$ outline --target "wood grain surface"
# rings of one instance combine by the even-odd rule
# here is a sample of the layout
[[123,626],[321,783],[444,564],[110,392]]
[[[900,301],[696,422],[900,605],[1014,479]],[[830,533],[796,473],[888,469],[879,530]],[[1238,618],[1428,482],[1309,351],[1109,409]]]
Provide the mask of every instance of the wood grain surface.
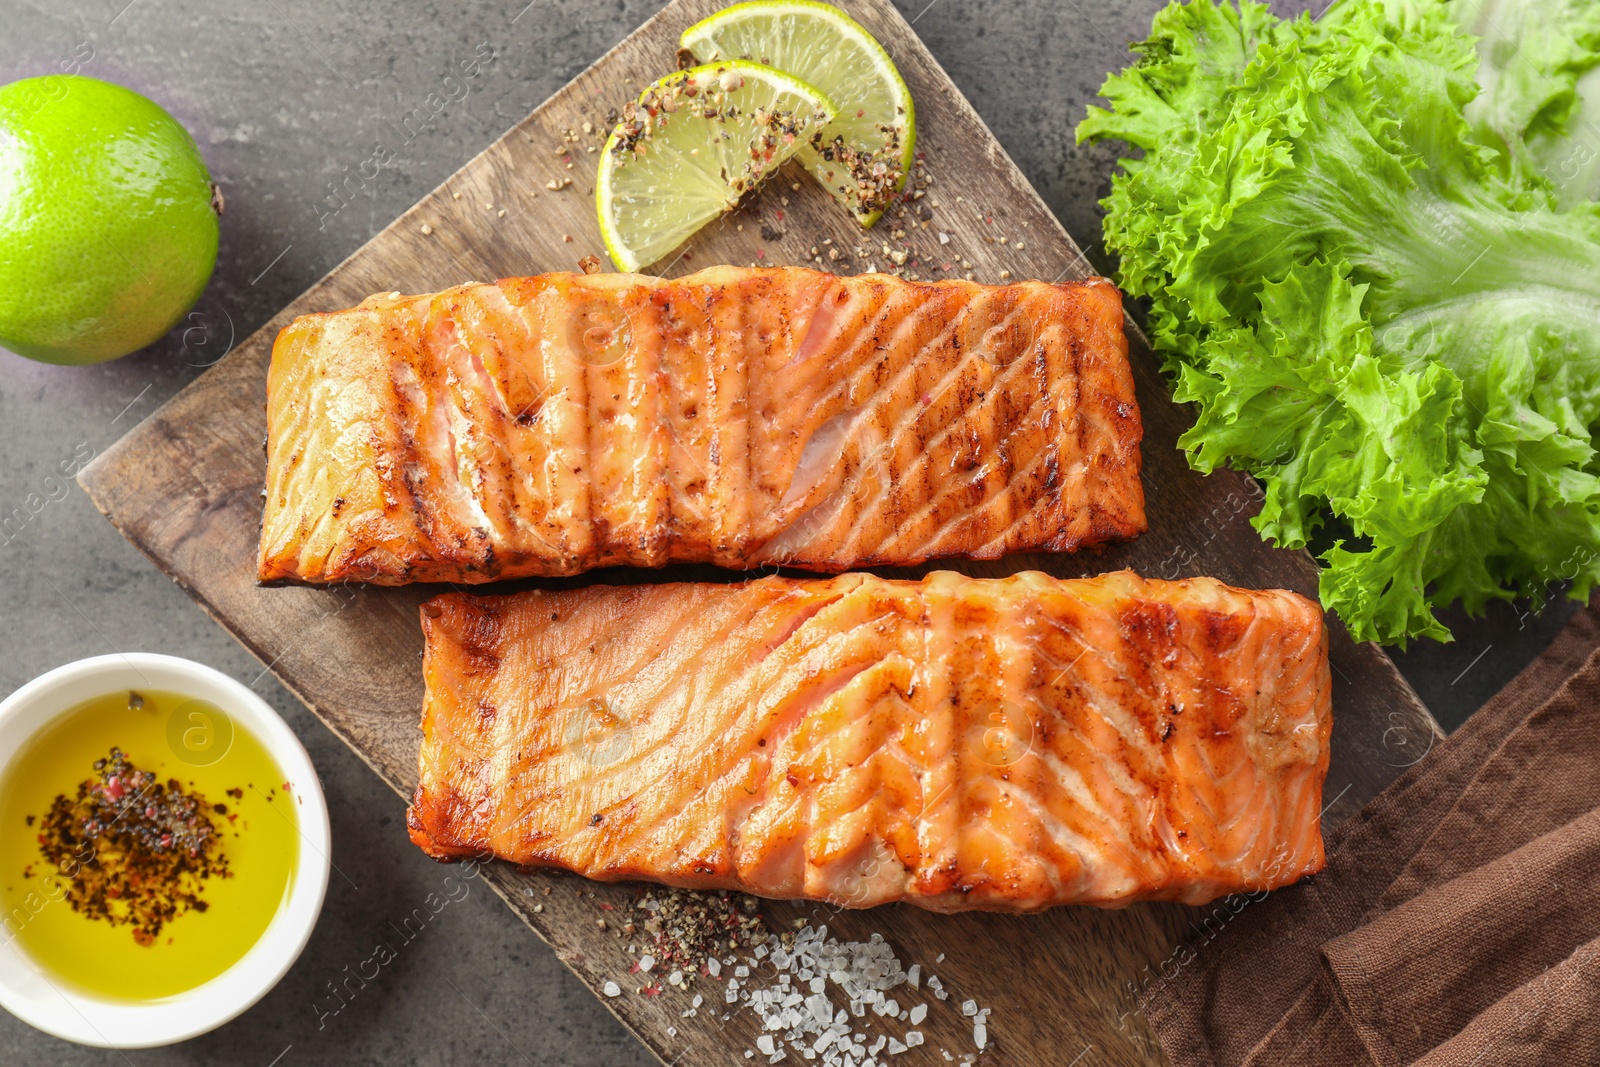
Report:
[[[680,30],[721,6],[716,0],[676,0],[294,302],[86,469],[79,480],[109,519],[247,647],[403,797],[416,785],[421,641],[417,607],[438,588],[259,588],[253,575],[264,469],[265,374],[275,333],[296,314],[347,307],[378,291],[429,292],[462,282],[577,268],[582,255],[602,256],[591,189],[608,114],[673,65]],[[891,266],[885,245],[921,277],[1068,278],[1090,274],[1088,263],[957,89],[887,0],[847,0],[845,7],[885,43],[914,93],[927,187],[906,218],[887,217],[865,236],[817,185],[792,168],[656,270],[674,276],[720,262],[775,265],[813,263],[813,247],[838,274]],[[1035,917],[939,916],[899,906],[860,912],[774,903],[765,910],[776,928],[804,915],[847,937],[883,933],[903,960],[938,974],[955,995],[990,1007],[988,1062],[1000,1064],[1153,1064],[1164,1060],[1137,1008],[1141,998],[1158,994],[1164,964],[1178,941],[1212,925],[1177,906],[1135,906],[1118,912],[1066,908]],[[945,564],[973,575],[998,575],[1032,567],[1067,577],[1129,566],[1152,578],[1208,574],[1237,585],[1316,592],[1315,564],[1306,554],[1269,549],[1247,523],[1260,501],[1252,480],[1229,472],[1203,477],[1189,470],[1175,443],[1191,416],[1171,402],[1144,339],[1129,329],[1146,433],[1143,453],[1150,531],[1135,542],[1099,553],[1013,556],[990,564]],[[631,908],[637,890],[492,864],[485,873],[498,892],[592,990],[615,978],[626,992],[604,1003],[667,1064],[743,1064],[758,1032],[750,1013],[681,1019],[689,995],[636,996],[624,942],[596,925],[604,904]],[[1333,759],[1325,795],[1330,827],[1346,817],[1431,747],[1438,728],[1381,649],[1353,644],[1335,623],[1332,646],[1336,721]],[[942,1065],[939,1049],[973,1052],[971,1025],[947,1004],[921,1027],[928,1041],[893,1062]],[[544,585],[738,578],[703,566],[659,571],[604,571]],[[909,577],[930,568],[880,572]]]

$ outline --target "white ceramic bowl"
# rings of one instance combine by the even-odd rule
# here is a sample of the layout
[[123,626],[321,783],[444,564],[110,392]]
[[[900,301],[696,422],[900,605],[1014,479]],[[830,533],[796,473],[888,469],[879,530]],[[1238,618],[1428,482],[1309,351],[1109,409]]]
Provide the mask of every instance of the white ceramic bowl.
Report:
[[284,976],[307,943],[324,899],[330,869],[330,832],[326,802],[311,761],[293,732],[269,705],[247,687],[210,667],[185,659],[157,654],[131,653],[95,657],[70,663],[37,677],[0,703],[0,776],[5,775],[18,752],[45,726],[83,701],[122,690],[168,691],[214,703],[262,742],[282,770],[297,800],[302,848],[289,897],[257,943],[230,969],[193,990],[146,1003],[103,999],[68,988],[48,977],[8,938],[0,946],[0,1006],[36,1028],[68,1041],[99,1047],[138,1048],[166,1045],[192,1038],[224,1024],[252,1006]]

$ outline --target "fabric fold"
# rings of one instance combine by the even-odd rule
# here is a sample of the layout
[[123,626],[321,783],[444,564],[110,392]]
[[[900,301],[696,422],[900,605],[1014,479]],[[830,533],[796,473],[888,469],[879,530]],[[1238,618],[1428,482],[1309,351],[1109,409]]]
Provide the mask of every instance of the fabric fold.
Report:
[[1417,1060],[1413,1067],[1542,1067],[1550,1064],[1571,1065],[1600,1063],[1600,1030],[1594,1023],[1600,1016],[1600,938],[1586,943],[1567,958],[1478,1015],[1467,1027]]
[[1477,1017],[1557,965],[1600,934],[1600,908],[1594,907],[1596,885],[1600,883],[1600,809],[1592,811],[1482,866],[1425,891],[1360,928],[1325,943],[1320,951],[1332,974],[1344,1011],[1372,1060],[1383,1067],[1407,1065],[1458,1034]]

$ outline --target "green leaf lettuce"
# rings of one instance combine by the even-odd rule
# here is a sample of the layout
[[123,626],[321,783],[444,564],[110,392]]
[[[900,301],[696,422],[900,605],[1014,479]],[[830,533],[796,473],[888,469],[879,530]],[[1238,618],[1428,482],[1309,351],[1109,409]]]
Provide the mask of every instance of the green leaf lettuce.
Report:
[[1256,528],[1280,546],[1303,547],[1331,512],[1354,534],[1325,553],[1320,592],[1358,640],[1449,639],[1434,609],[1458,599],[1470,609],[1520,593],[1540,597],[1561,581],[1582,597],[1600,577],[1600,470],[1593,434],[1600,419],[1600,208],[1549,179],[1550,160],[1570,155],[1585,102],[1578,85],[1592,68],[1581,49],[1556,32],[1525,35],[1563,48],[1537,94],[1503,77],[1493,107],[1478,106],[1480,56],[1446,0],[1343,0],[1319,20],[1280,21],[1263,6],[1198,0],[1161,11],[1137,63],[1105,84],[1110,110],[1091,108],[1078,139],[1117,138],[1143,150],[1113,180],[1104,232],[1127,292],[1150,299],[1150,334],[1174,379],[1176,399],[1196,405],[1197,421],[1180,441],[1200,471],[1227,464],[1259,476],[1267,494]]
[[1452,0],[1450,10],[1465,32],[1477,37],[1479,96],[1468,105],[1465,113],[1483,141],[1503,151],[1508,167],[1527,168],[1549,180],[1561,205],[1569,206],[1600,197],[1600,4],[1590,0]]

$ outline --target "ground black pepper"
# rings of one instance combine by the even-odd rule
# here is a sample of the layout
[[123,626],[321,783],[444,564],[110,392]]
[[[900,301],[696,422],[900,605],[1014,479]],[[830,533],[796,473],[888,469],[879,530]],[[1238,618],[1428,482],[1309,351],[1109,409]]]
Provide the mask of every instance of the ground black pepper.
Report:
[[66,877],[66,898],[75,911],[111,924],[133,926],[133,939],[141,945],[153,944],[163,925],[188,910],[205,911],[208,905],[201,895],[206,879],[231,877],[208,811],[227,816],[226,804],[210,804],[197,792],[186,792],[176,778],[160,783],[154,774],[134,767],[120,749],[113,747],[108,758],[95,761],[96,777],[79,784],[75,796],[58,795],[40,822],[39,845],[42,856]]
[[[648,914],[641,924],[648,938],[646,945],[650,966],[644,969],[652,980],[638,991],[647,996],[660,995],[663,982],[676,974],[679,988],[686,988],[699,976],[710,973],[709,964],[714,957],[746,950],[770,936],[755,897],[736,893],[691,892],[677,888],[647,892],[634,906]],[[639,962],[634,962],[633,973],[641,971]]]

